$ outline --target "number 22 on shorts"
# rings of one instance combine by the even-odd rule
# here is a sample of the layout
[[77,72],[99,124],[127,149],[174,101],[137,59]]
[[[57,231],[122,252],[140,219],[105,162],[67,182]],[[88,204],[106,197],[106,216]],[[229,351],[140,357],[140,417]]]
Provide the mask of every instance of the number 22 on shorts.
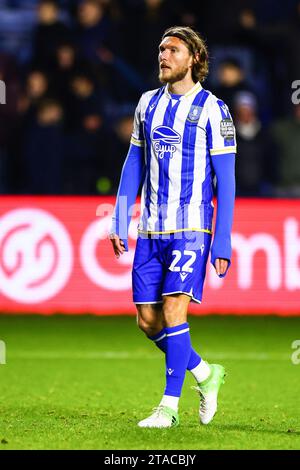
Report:
[[191,267],[195,261],[196,259],[196,253],[193,251],[188,250],[184,250],[183,253],[184,256],[188,256],[189,258],[184,264],[182,267],[176,265],[180,260],[182,256],[182,253],[178,250],[173,250],[171,254],[175,257],[174,258],[169,268],[170,271],[175,272],[186,272],[191,273],[193,272],[193,268]]

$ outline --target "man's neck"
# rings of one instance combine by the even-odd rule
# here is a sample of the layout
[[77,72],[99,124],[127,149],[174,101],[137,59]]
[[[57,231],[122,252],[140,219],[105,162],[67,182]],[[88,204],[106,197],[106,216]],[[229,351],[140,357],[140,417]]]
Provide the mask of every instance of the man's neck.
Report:
[[173,94],[184,95],[188,92],[195,86],[195,82],[190,78],[187,78],[171,84],[170,82],[168,85],[168,89],[169,93]]

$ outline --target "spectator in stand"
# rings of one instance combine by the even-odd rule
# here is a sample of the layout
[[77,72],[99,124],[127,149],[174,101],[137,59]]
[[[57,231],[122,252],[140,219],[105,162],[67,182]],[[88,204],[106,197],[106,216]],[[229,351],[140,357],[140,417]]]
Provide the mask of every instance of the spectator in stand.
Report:
[[88,62],[88,70],[96,76],[98,84],[105,88],[108,100],[117,101],[119,97],[118,93],[121,88],[126,90],[125,86],[121,87],[116,83],[114,71],[111,66],[111,61],[114,61],[114,51],[116,48],[115,43],[120,47],[120,43],[118,33],[111,18],[107,12],[106,2],[94,0],[84,0],[78,5],[77,12],[77,26],[75,30],[76,41],[81,59],[85,60],[85,70]]
[[75,44],[69,41],[62,42],[57,48],[55,55],[55,63],[53,71],[53,80],[55,92],[64,106],[64,108],[71,111],[73,106],[74,98],[71,85],[74,78],[83,74],[84,77],[88,76],[99,90],[104,88],[107,92],[107,78],[100,65],[95,67],[88,61],[80,55]]
[[83,194],[96,194],[98,160],[104,156],[107,161],[108,159],[106,150],[107,140],[103,114],[103,99],[101,91],[98,86],[93,73],[79,70],[75,72],[70,81],[71,105],[66,111],[66,124],[65,128],[67,132],[65,139],[65,186],[64,190],[66,193]]
[[26,171],[25,175],[27,192],[34,194],[62,194],[63,150],[64,142],[62,120],[63,122],[63,110],[61,105],[58,101],[51,99],[44,99],[38,105],[36,115],[34,120],[28,129],[24,141],[24,151],[23,155]]
[[67,110],[66,121],[67,119],[66,128],[71,131],[75,131],[81,127],[82,123],[82,118],[88,114],[103,114],[103,99],[101,91],[98,87],[93,75],[93,74],[83,71],[79,71],[75,73],[70,82],[70,87],[72,95],[72,106]]
[[211,0],[208,2],[197,2],[190,0],[194,8],[196,9],[199,23],[199,29],[208,40],[210,45],[223,47],[226,46],[231,46],[240,45],[240,39],[239,35],[240,29],[239,18],[243,10],[252,7],[256,0],[231,0],[228,2],[223,2],[219,0]]
[[77,59],[75,46],[70,42],[66,41],[58,45],[55,52],[54,62],[53,77],[54,85],[58,95],[61,100],[65,100],[68,96],[70,91],[69,89],[69,85],[72,77],[75,72]]
[[238,196],[272,196],[276,175],[275,155],[272,149],[272,143],[267,133],[263,128],[258,116],[257,109],[257,102],[255,96],[248,92],[240,92],[235,95],[234,109],[238,154],[236,162],[236,192]]
[[82,55],[87,59],[93,63],[99,62],[98,53],[98,49],[103,45],[109,48],[112,37],[112,25],[110,19],[105,13],[104,3],[94,0],[84,0],[79,4],[78,11],[78,27],[76,32],[76,36]]
[[159,87],[158,74],[158,66],[157,51],[152,44],[159,44],[163,32],[169,25],[178,23],[177,9],[177,5],[166,0],[143,0],[140,4],[136,6],[134,13],[130,16],[126,16],[124,20],[125,24],[123,27],[124,44],[123,55],[130,64],[136,67],[142,74],[146,82],[145,87],[149,86],[154,88]]
[[35,102],[46,94],[49,90],[49,81],[46,72],[41,69],[34,69],[29,72],[27,77],[26,84],[26,90],[27,96],[31,102]]
[[25,188],[24,175],[26,171],[25,165],[25,161],[23,157],[24,151],[23,147],[28,129],[31,128],[36,118],[38,103],[49,94],[49,81],[45,72],[39,69],[33,69],[26,75],[25,84],[18,94],[13,96],[17,101],[16,107],[17,113],[17,118],[15,122],[14,130],[9,143],[10,158],[9,165],[9,169],[12,191],[16,193],[28,190],[29,187]]
[[234,58],[227,58],[220,63],[218,67],[218,77],[219,85],[215,88],[214,93],[228,105],[229,109],[234,110],[234,105],[236,96],[238,92],[249,92],[253,93],[253,90],[247,82],[244,72],[238,60]]
[[[274,10],[277,10],[277,14],[273,15],[268,9],[267,1],[261,2],[265,3],[266,11],[264,20],[257,15],[254,9],[245,9],[240,17],[240,24],[241,28],[240,41],[245,44],[255,52],[256,62],[257,60],[259,69],[264,68],[267,78],[267,86],[264,92],[269,94],[271,102],[270,111],[272,118],[278,119],[289,113],[290,89],[287,83],[291,83],[300,77],[300,1],[294,0],[280,4],[280,1],[274,6]],[[255,10],[263,10],[261,3],[257,2],[260,7]],[[282,10],[280,16],[278,13]]]
[[17,110],[18,108],[18,117],[17,124],[14,131],[14,139],[11,140],[11,148],[12,160],[14,167],[12,173],[13,187],[15,192],[29,191],[28,183],[26,187],[24,179],[24,175],[26,172],[26,166],[27,161],[24,157],[24,144],[26,139],[27,133],[32,127],[36,121],[36,116],[39,103],[48,96],[50,95],[50,90],[49,81],[46,73],[40,69],[32,69],[26,76],[24,88],[18,99]]
[[57,48],[55,52],[54,66],[53,69],[53,87],[57,96],[62,103],[65,109],[70,111],[71,114],[72,112],[74,97],[71,90],[71,84],[73,77],[77,74],[79,70],[85,70],[87,74],[90,69],[89,63],[81,58],[78,53],[76,46],[72,42],[64,41]]
[[28,74],[26,79],[25,86],[25,91],[21,97],[19,101],[19,112],[25,127],[35,119],[36,115],[37,106],[40,100],[50,94],[50,87],[49,80],[46,73],[41,69],[32,69]]
[[71,31],[64,23],[59,20],[59,8],[57,0],[40,0],[38,7],[38,24],[34,32],[33,47],[33,63],[39,66],[51,68],[53,58],[57,45],[64,40],[71,38]]
[[12,167],[9,156],[10,152],[10,144],[14,139],[14,133],[17,123],[17,104],[20,91],[20,86],[18,78],[18,73],[17,66],[14,59],[10,56],[0,52],[0,80],[4,82],[5,90],[5,103],[0,104],[0,195],[10,190],[11,182],[11,173]]
[[[77,131],[67,135],[65,142],[65,174],[64,178],[65,184],[65,192],[73,194],[97,194],[97,182],[99,185],[99,189],[106,194],[110,189],[109,182],[106,171],[108,165],[110,168],[110,156],[107,150],[107,135],[104,124],[104,120],[99,110],[84,110],[80,120],[80,125]],[[99,175],[103,178],[98,182]]]
[[274,123],[271,129],[273,138],[276,144],[278,153],[278,183],[276,191],[276,195],[280,197],[300,197],[300,167],[299,160],[300,138],[300,104],[298,104],[293,106],[293,113],[291,117],[285,118]]
[[287,52],[288,74],[288,78],[291,82],[295,80],[300,79],[300,59],[299,61],[300,53],[300,1],[298,1],[296,5],[292,16],[287,24]]

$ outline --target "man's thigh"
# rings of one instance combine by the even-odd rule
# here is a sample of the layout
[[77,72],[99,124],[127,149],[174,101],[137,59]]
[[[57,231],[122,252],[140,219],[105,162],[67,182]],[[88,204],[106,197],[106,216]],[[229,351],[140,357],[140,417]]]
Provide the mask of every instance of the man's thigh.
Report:
[[161,296],[165,269],[159,255],[159,251],[158,240],[149,238],[138,238],[135,253],[132,272],[132,279],[133,301],[137,304],[153,304],[162,303],[162,298]]

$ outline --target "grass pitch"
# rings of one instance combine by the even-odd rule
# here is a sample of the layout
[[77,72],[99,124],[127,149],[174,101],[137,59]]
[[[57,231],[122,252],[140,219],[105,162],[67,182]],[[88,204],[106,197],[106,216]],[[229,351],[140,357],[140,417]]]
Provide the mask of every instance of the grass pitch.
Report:
[[208,361],[222,363],[227,369],[226,383],[221,389],[218,412],[213,422],[205,427],[198,424],[198,396],[190,388],[195,383],[188,372],[180,404],[180,427],[167,430],[139,429],[136,424],[139,420],[145,418],[158,403],[164,390],[164,355],[137,329],[134,317],[56,316],[49,317],[33,316],[0,316],[0,339],[6,343],[6,365],[0,365],[0,449],[146,449],[150,450],[177,449],[300,449],[300,365],[292,365],[292,341],[300,338],[300,318],[211,316],[189,318],[193,345]]

